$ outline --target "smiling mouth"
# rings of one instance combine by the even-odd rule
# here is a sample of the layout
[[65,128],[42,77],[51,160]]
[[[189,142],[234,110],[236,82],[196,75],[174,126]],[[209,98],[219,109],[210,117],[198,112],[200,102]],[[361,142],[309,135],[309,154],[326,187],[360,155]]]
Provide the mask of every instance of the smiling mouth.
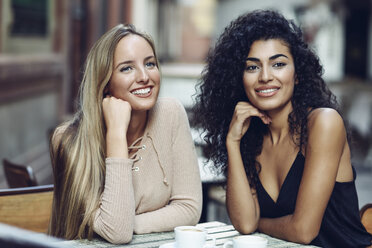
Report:
[[274,92],[278,90],[278,88],[270,88],[272,89],[257,90],[255,90],[259,93],[266,94]]
[[147,88],[143,88],[132,91],[131,93],[138,96],[144,96],[150,93],[151,89],[151,87],[145,87]]
[[278,87],[266,88],[263,87],[259,88],[255,90],[257,95],[257,96],[262,97],[268,98],[273,96],[276,95],[280,88]]

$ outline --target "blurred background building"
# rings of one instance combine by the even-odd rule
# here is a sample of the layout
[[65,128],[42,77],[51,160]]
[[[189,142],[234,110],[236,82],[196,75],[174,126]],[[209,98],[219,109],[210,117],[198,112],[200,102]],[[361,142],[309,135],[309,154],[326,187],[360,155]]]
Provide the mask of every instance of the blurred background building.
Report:
[[[361,204],[372,201],[372,0],[283,0],[279,2],[274,0],[93,0],[0,0],[0,160],[7,159],[22,164],[29,164],[33,169],[39,184],[52,183],[52,173],[48,151],[49,136],[54,127],[71,116],[75,110],[76,99],[86,56],[93,43],[106,31],[119,23],[132,23],[140,30],[149,33],[155,40],[163,77],[161,95],[179,98],[188,111],[193,103],[192,97],[208,51],[224,28],[233,19],[244,12],[260,8],[267,8],[279,10],[287,17],[292,19],[303,28],[305,38],[318,54],[324,66],[324,78],[339,99],[344,114],[350,125],[352,140],[353,163],[360,175],[357,180],[359,193],[362,197]],[[0,188],[8,187],[3,171],[0,168]]]

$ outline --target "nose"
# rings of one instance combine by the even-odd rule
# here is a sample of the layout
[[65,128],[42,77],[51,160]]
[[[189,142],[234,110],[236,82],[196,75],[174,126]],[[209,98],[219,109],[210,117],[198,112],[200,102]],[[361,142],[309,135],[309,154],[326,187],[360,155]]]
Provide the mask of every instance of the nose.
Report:
[[146,68],[139,68],[137,72],[137,83],[141,83],[144,84],[148,83],[149,79],[148,70],[147,72]]
[[260,72],[259,79],[262,82],[268,82],[272,80],[273,79],[272,74],[269,67],[267,66],[263,66]]

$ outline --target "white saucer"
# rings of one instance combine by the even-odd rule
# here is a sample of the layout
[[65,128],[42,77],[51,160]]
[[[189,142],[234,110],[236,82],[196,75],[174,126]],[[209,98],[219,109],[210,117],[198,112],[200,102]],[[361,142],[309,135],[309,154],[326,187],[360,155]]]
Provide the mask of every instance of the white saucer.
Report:
[[[167,243],[159,246],[159,248],[177,248],[175,244],[175,242],[170,242],[172,243]],[[216,246],[212,245],[207,245],[206,248],[217,248]]]
[[176,248],[175,243],[176,242],[170,242],[172,243],[167,243],[159,246],[159,248]]

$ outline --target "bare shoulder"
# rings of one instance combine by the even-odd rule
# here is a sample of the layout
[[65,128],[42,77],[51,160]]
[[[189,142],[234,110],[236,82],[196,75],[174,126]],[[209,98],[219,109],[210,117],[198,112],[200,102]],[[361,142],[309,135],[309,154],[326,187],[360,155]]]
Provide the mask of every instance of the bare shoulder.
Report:
[[312,164],[323,168],[333,169],[337,172],[335,180],[342,182],[353,181],[353,174],[350,159],[350,152],[345,125],[341,115],[336,110],[329,108],[320,108],[312,111],[308,117],[308,142],[305,151],[308,158],[312,157],[316,162]]
[[314,131],[320,131],[321,133],[326,132],[326,133],[341,132],[345,132],[345,128],[343,120],[341,116],[335,109],[329,108],[317,108],[310,113],[308,117],[308,126],[309,132]]

